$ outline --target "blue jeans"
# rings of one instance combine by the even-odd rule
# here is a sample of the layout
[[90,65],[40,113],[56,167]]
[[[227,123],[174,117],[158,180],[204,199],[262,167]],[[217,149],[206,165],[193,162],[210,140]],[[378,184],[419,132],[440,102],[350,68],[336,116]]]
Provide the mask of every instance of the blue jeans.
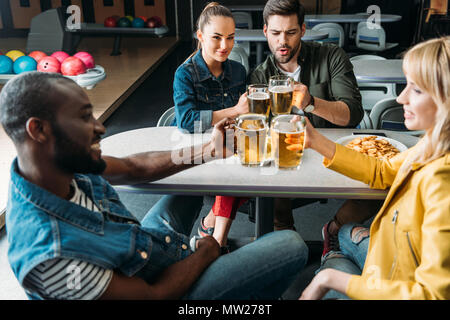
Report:
[[[360,224],[346,224],[340,228],[338,236],[339,240],[339,244],[341,251],[334,255],[331,255],[325,258],[317,272],[327,268],[331,268],[351,274],[360,275],[362,272],[367,254],[369,242],[369,236],[357,239],[358,237],[352,237],[352,230],[356,227],[365,227]],[[331,289],[324,297],[323,299],[349,299],[346,295]]]
[[[201,299],[208,300],[231,299],[278,299],[291,284],[300,271],[306,264],[308,256],[308,248],[298,233],[289,230],[270,233],[228,254],[221,256],[206,269],[183,298],[191,300]],[[189,235],[203,205],[202,197],[176,196],[164,196],[147,214],[142,221],[142,226],[149,229],[155,235],[151,255],[148,263],[137,275],[149,282],[155,279],[162,270],[172,264],[183,259],[192,254],[189,248]]]

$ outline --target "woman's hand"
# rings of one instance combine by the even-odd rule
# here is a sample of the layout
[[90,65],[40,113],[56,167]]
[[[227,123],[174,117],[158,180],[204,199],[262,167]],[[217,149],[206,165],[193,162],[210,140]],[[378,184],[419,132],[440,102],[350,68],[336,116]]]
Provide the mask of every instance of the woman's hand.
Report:
[[329,290],[334,290],[345,294],[348,283],[352,275],[347,273],[329,268],[331,269],[325,269],[319,272],[313,279],[306,289],[302,293],[299,300],[318,300],[322,299]]
[[237,115],[237,116],[243,114],[249,113],[249,108],[247,98],[247,93],[245,93],[241,95],[237,104],[233,107]]
[[305,290],[304,290],[299,298],[299,300],[318,300],[322,299],[329,290],[330,290],[326,285],[329,279],[328,278],[328,271],[331,269],[325,269],[317,274],[310,283]]
[[[305,136],[304,149],[310,148],[318,152],[325,157],[329,159],[333,158],[336,151],[335,143],[324,136],[316,129],[313,126],[306,116],[302,118],[304,118],[305,122]],[[300,121],[300,116],[295,116],[293,121]]]

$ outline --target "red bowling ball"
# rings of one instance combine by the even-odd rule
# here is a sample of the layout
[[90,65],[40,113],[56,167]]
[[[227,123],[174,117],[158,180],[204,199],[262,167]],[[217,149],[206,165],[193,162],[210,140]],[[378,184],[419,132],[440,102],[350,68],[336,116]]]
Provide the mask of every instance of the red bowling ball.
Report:
[[37,68],[37,71],[46,72],[61,73],[61,65],[58,59],[54,57],[48,56],[43,58],[39,61]]
[[80,74],[82,74],[86,72],[86,67],[82,60],[76,57],[70,57],[66,59],[65,59],[61,66],[61,71],[63,75],[70,76],[76,76]]
[[63,51],[58,51],[54,52],[51,56],[56,58],[61,63],[63,63],[65,59],[66,59],[71,56],[70,55]]
[[87,69],[90,69],[95,67],[95,62],[93,56],[87,52],[78,52],[73,56],[79,58],[85,65]]
[[41,51],[33,51],[27,56],[29,56],[35,59],[38,64],[39,62],[42,58],[43,58],[47,56],[47,54]]
[[118,26],[117,25],[117,19],[114,17],[109,17],[105,19],[104,24],[105,27],[110,27],[110,28]]

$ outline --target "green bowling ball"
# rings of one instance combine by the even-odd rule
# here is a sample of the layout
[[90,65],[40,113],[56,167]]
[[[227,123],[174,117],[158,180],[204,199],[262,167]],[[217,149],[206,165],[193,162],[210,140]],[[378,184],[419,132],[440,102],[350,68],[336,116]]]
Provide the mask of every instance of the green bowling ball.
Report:
[[131,22],[128,18],[124,17],[123,17],[119,19],[117,23],[117,27],[123,28],[127,28],[131,27]]

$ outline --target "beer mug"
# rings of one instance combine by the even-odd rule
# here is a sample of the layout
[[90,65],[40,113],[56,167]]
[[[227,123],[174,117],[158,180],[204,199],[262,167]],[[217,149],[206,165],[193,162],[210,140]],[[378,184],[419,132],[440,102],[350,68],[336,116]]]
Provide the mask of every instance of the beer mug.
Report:
[[275,164],[278,168],[285,169],[298,169],[303,155],[304,143],[305,122],[304,117],[300,117],[302,120],[293,122],[294,115],[281,115],[276,117],[272,121],[271,130],[272,150],[272,154],[274,158]]
[[273,116],[285,114],[290,114],[292,109],[293,87],[294,81],[290,77],[283,75],[278,76],[274,76],[270,77],[269,82],[269,91],[271,99],[271,111]]
[[270,97],[267,85],[263,84],[253,84],[248,86],[248,90],[247,101],[248,99],[249,112],[252,113],[265,115],[267,120],[270,112]]
[[239,158],[242,165],[251,166],[259,166],[264,159],[266,142],[267,128],[266,119],[265,115],[251,114],[245,114],[238,117],[235,128],[236,132],[237,152]]

